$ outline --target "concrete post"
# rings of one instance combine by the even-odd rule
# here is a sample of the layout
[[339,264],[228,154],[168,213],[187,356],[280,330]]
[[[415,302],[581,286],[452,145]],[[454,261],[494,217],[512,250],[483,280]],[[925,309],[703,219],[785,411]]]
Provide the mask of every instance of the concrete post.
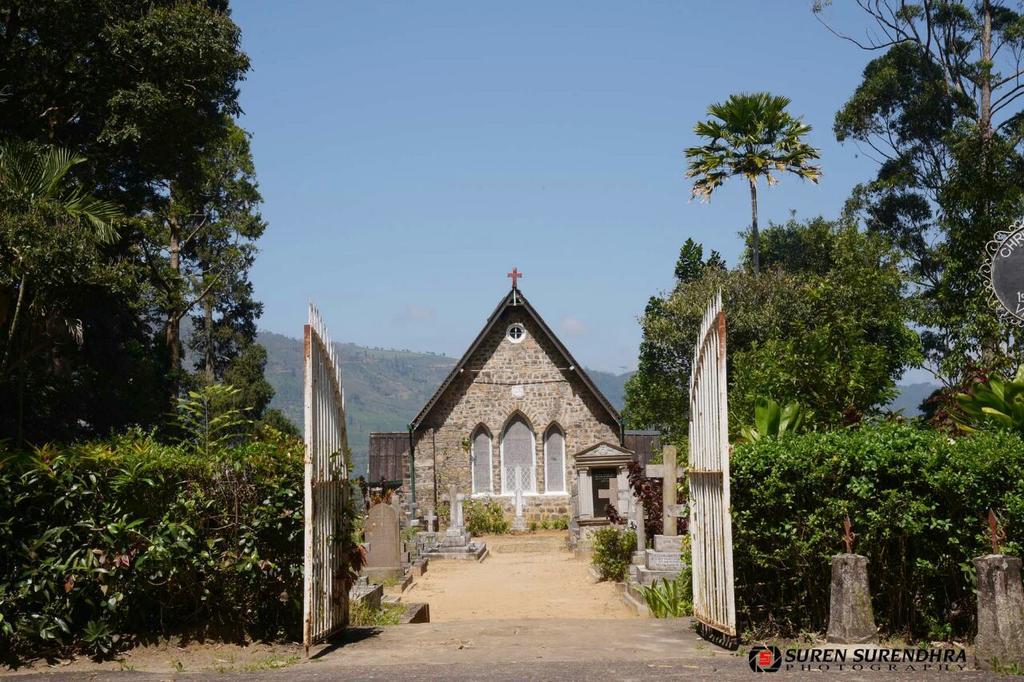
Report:
[[844,644],[859,644],[878,641],[877,630],[873,617],[867,570],[868,560],[865,556],[854,554],[840,554],[832,558],[832,569],[830,615],[827,636],[827,643]]
[[978,632],[975,641],[975,667],[989,670],[996,666],[1024,665],[1024,590],[1021,579],[1021,558],[991,554],[972,560],[977,570],[978,598]]

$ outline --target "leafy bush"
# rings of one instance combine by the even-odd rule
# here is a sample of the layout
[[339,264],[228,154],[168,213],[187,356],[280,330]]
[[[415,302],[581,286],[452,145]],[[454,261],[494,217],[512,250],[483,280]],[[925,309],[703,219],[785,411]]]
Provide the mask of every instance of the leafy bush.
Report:
[[0,452],[0,592],[0,656],[40,655],[80,645],[100,656],[139,637],[171,633],[200,636],[272,638],[298,634],[301,618],[303,504],[301,443],[283,438],[212,451],[210,455],[157,443],[149,436],[137,433],[107,441],[62,448],[47,446],[30,453]]
[[960,413],[954,416],[961,429],[970,432],[981,428],[992,427],[1011,430],[1024,435],[1024,366],[1021,366],[1012,380],[1006,380],[999,377],[990,377],[985,381],[974,383],[969,393],[957,393],[956,399]]
[[499,502],[492,500],[469,499],[464,501],[463,510],[466,528],[473,535],[494,534],[498,535],[507,533],[510,529],[510,524],[505,518],[503,509]]
[[692,579],[690,573],[682,573],[674,580],[662,579],[651,586],[638,586],[651,613],[656,618],[671,618],[687,616],[692,614]]
[[796,435],[783,440],[767,439],[734,448],[732,459],[732,499],[737,609],[749,626],[767,625],[781,634],[824,629],[828,619],[831,557],[842,550],[842,520],[849,513],[857,536],[855,551],[868,556],[875,618],[886,633],[944,639],[973,632],[975,618],[974,569],[970,559],[990,552],[984,519],[991,506],[1004,521],[1010,539],[1005,545],[1006,553],[1020,555],[1024,533],[1024,440],[1011,432],[981,433],[959,440],[905,425],[887,424],[839,431]]
[[773,399],[761,397],[755,401],[755,422],[753,426],[742,426],[741,431],[742,437],[747,441],[752,442],[765,437],[778,437],[790,433],[794,433],[800,430],[805,420],[810,421],[813,417],[813,412],[805,409],[798,403],[794,401],[783,406]]
[[597,569],[602,580],[622,581],[625,577],[632,558],[632,554],[636,548],[636,535],[634,531],[626,530],[616,526],[609,526],[598,530],[593,533],[593,544],[592,563]]

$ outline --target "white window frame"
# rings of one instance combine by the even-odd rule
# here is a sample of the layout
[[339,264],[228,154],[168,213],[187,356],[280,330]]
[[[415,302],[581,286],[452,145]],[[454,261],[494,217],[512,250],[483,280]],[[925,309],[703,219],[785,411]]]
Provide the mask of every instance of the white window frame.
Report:
[[[472,431],[470,440],[471,444],[470,450],[471,462],[470,460],[472,496],[490,496],[493,492],[493,439],[489,431],[481,425]],[[475,449],[476,437],[481,434],[486,437],[488,445],[487,450],[487,464],[488,484],[486,490],[476,490],[475,464],[471,458],[476,456]]]
[[[514,322],[509,324],[506,330],[505,338],[511,343],[516,344],[521,343],[526,338],[527,334],[525,325],[519,322]],[[513,338],[510,333],[514,327],[518,327],[522,333],[518,338]]]
[[520,416],[510,420],[501,433],[499,449],[500,450],[501,480],[501,495],[510,497],[514,495],[514,491],[508,490],[504,454],[504,443],[509,427],[516,421],[520,421],[529,429],[531,436],[532,471],[531,482],[531,489],[523,492],[524,496],[533,496],[537,495],[536,471],[536,434],[528,422]]
[[[566,473],[565,464],[566,436],[565,432],[556,424],[552,424],[544,433],[544,471],[545,495],[566,495]],[[558,432],[561,437],[562,442],[561,453],[562,482],[563,484],[561,490],[549,490],[548,464],[548,451],[549,435],[553,432]]]

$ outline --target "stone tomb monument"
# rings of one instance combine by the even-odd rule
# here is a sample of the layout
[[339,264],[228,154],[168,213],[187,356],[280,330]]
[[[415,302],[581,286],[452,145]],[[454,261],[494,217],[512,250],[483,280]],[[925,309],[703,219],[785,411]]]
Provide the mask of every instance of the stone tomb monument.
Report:
[[367,552],[366,564],[363,569],[363,574],[372,580],[376,579],[383,580],[401,578],[404,573],[402,562],[401,541],[399,527],[399,516],[393,504],[380,503],[372,506],[366,516],[364,535]]
[[[637,534],[638,541],[637,552],[643,552],[642,564],[636,554],[631,572],[634,581],[642,585],[649,586],[661,579],[675,580],[684,568],[681,557],[682,537],[678,535],[676,520],[682,513],[681,505],[676,504],[676,495],[678,471],[676,450],[674,446],[664,446],[663,451],[663,465],[648,465],[646,471],[649,476],[660,474],[662,479],[663,497],[663,529],[661,534],[656,534],[653,539],[654,549],[647,549],[643,529],[643,513],[641,509],[635,516],[639,526]],[[638,500],[637,507],[641,506]]]
[[420,545],[420,555],[432,559],[464,559],[481,560],[486,554],[486,543],[472,541],[471,534],[465,529],[463,506],[464,495],[458,492],[456,485],[449,486],[450,518],[448,527],[444,533],[418,533],[417,540]]

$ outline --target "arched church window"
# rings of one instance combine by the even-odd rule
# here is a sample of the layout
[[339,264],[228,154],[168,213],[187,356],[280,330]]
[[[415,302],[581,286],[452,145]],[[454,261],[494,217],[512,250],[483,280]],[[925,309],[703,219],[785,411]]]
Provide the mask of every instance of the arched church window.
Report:
[[525,492],[536,492],[535,457],[535,446],[534,433],[528,424],[520,417],[516,417],[506,428],[502,438],[501,448],[502,470],[502,493],[511,494],[518,488]]
[[491,436],[484,427],[480,425],[475,432],[472,439],[471,457],[472,477],[472,493],[488,493],[492,492],[491,479]]
[[557,425],[552,425],[545,434],[544,442],[545,464],[545,492],[550,493],[565,493],[565,438],[563,433]]

